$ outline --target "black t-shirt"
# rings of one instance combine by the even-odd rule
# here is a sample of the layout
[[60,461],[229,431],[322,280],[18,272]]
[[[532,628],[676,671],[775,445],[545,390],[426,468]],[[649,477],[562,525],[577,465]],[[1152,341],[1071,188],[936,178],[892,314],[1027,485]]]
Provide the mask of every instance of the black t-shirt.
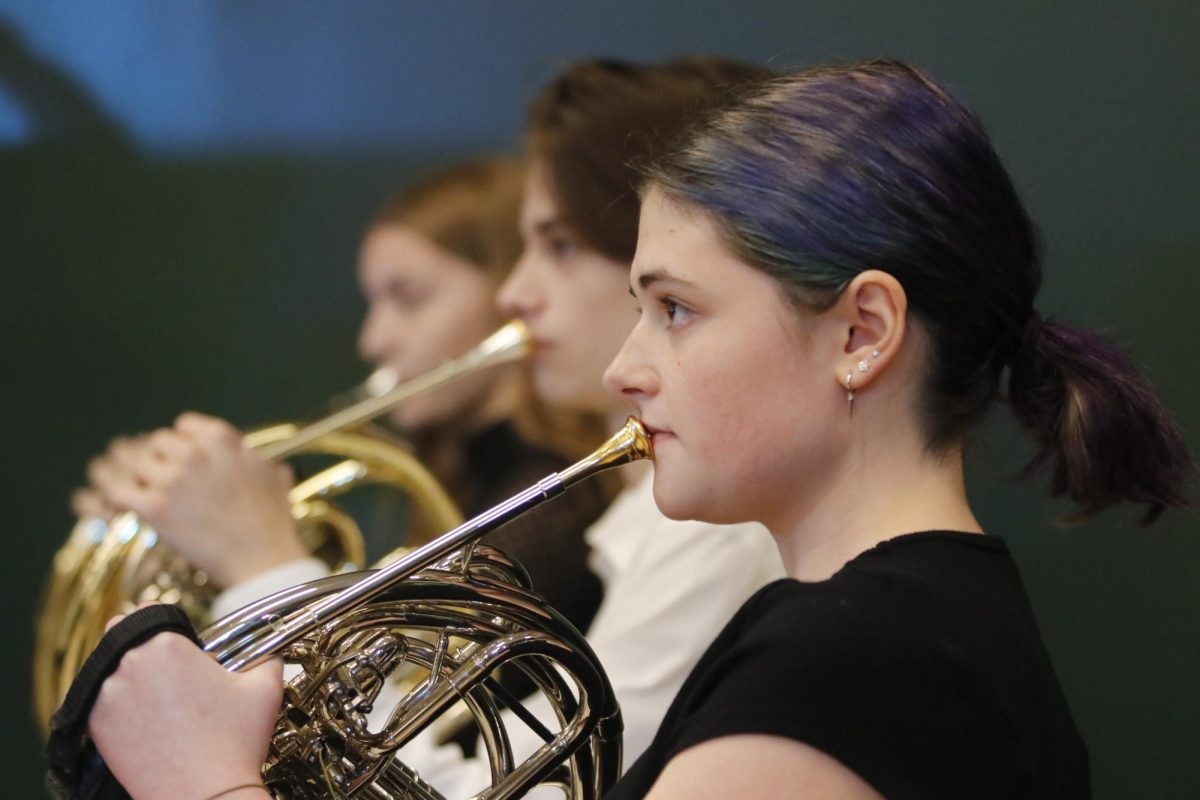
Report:
[[1050,663],[1015,565],[1003,542],[995,537],[949,532],[925,532],[891,539],[856,557],[829,580],[810,584],[786,579],[769,584],[748,600],[718,637],[678,693],[652,745],[607,797],[643,797],[673,755],[703,741],[734,734],[768,734],[801,741],[835,758],[888,798],[1089,798],[1088,756]]

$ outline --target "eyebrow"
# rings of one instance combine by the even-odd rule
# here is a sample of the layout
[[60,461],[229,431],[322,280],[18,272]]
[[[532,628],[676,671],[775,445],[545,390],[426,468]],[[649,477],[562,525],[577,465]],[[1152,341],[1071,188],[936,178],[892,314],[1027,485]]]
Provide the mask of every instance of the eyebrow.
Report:
[[536,222],[533,227],[535,233],[541,235],[549,235],[559,231],[563,232],[572,233],[572,228],[564,221],[557,218],[550,218],[552,219],[543,220]]
[[380,283],[388,288],[407,287],[419,283],[419,282],[409,275],[387,275]]
[[[695,287],[694,283],[670,274],[667,270],[660,268],[641,274],[637,282],[639,287],[644,290],[658,283],[671,283],[689,287]],[[633,295],[633,288],[631,285],[630,292]]]

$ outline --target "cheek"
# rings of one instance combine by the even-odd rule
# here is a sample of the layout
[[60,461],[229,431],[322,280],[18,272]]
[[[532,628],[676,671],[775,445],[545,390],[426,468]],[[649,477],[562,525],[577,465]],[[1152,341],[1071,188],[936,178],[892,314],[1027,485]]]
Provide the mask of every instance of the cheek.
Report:
[[449,356],[456,357],[470,351],[501,326],[501,321],[498,314],[489,306],[477,307],[473,310],[468,309],[457,310],[446,324],[448,331],[448,337],[452,337],[456,343],[455,351]]
[[743,492],[755,496],[754,502],[764,508],[776,507],[780,503],[804,502],[802,498],[821,495],[825,490],[825,483],[835,472],[843,451],[842,428],[831,414],[840,409],[827,407],[810,387],[776,386],[765,392],[753,416],[745,417],[746,431],[741,447],[745,453],[734,461],[739,465],[737,478]]
[[[738,354],[726,355],[706,353],[699,357],[673,358],[670,366],[678,376],[677,380],[664,383],[664,389],[670,388],[673,406],[688,409],[683,413],[691,426],[698,428],[695,432],[706,445],[704,449],[741,448],[753,445],[755,430],[763,418],[758,409],[763,398],[761,391],[763,376],[756,372],[749,372],[741,366],[746,361]],[[710,358],[709,363],[727,363],[729,368],[718,372],[688,369],[686,365]]]
[[455,381],[439,389],[413,397],[393,413],[392,421],[401,427],[410,430],[427,430],[450,427],[470,422],[472,410],[477,408],[492,386],[498,374],[486,372],[479,372]]
[[[756,485],[773,484],[784,473],[792,472],[795,460],[802,456],[805,420],[813,416],[804,410],[809,401],[804,394],[801,376],[767,354],[739,352],[732,349],[714,355],[707,362],[728,364],[727,369],[706,372],[688,371],[673,363],[678,378],[665,386],[671,394],[670,413],[673,419],[678,419],[691,456],[709,473],[711,481],[729,485],[733,492],[748,492]],[[684,365],[692,359],[679,359]]]
[[447,293],[444,297],[439,297],[437,304],[429,308],[423,316],[420,335],[428,338],[427,350],[435,354],[438,362],[457,357],[471,350],[499,326],[499,316],[488,299],[485,303],[470,295]]
[[581,410],[584,403],[584,393],[581,388],[580,372],[577,359],[572,359],[560,350],[551,358],[538,359],[531,367],[531,375],[534,391],[540,399],[552,407],[569,410]]
[[571,380],[599,383],[602,372],[616,352],[619,341],[624,338],[613,333],[613,321],[604,308],[596,303],[597,297],[591,303],[584,296],[572,295],[569,302],[562,303],[556,316],[557,334],[556,365]]

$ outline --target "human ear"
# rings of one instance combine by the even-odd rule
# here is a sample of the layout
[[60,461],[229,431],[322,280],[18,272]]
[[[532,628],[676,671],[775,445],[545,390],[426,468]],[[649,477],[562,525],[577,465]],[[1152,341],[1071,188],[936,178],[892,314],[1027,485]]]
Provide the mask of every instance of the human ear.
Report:
[[865,270],[853,279],[830,310],[832,319],[839,328],[841,346],[833,364],[835,381],[844,388],[848,381],[856,391],[864,388],[888,367],[899,351],[906,333],[907,303],[906,292],[893,275],[879,270]]

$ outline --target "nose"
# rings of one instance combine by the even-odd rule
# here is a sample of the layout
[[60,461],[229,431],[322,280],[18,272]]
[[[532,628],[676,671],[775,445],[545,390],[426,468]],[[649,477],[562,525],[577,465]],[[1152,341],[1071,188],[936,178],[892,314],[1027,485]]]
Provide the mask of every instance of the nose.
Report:
[[533,260],[530,248],[526,247],[522,254],[506,278],[497,290],[495,298],[496,307],[505,318],[514,318],[529,319],[541,305],[533,275]]
[[658,373],[653,367],[648,350],[641,337],[642,325],[640,321],[627,337],[620,350],[606,369],[603,376],[603,383],[607,391],[615,396],[638,403],[657,394],[660,387]]
[[385,311],[373,303],[368,309],[361,326],[357,341],[357,348],[361,357],[371,363],[378,364],[386,362],[389,357],[395,337],[389,335],[390,326],[387,321]]

